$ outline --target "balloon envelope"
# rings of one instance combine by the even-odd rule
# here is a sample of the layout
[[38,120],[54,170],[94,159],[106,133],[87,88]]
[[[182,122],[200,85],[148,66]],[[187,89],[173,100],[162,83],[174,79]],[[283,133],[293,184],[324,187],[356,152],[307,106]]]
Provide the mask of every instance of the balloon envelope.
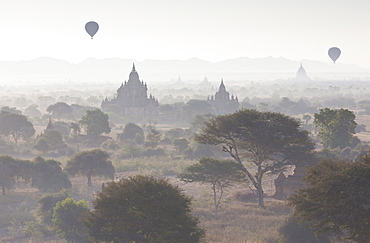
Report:
[[92,21],[91,21],[87,23],[86,22],[85,28],[86,32],[91,36],[91,40],[92,39],[94,35],[95,35],[99,28],[99,26],[96,22]]
[[336,47],[333,47],[329,49],[328,53],[330,57],[333,61],[335,64],[335,62],[339,57],[341,55],[341,51],[340,49]]

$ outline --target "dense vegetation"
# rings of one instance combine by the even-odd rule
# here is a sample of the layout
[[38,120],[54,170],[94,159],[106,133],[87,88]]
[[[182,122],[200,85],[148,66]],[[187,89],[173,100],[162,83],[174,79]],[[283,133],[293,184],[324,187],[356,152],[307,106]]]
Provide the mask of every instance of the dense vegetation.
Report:
[[[340,88],[335,86],[314,88],[307,88],[305,98],[296,98],[287,93],[280,96],[264,90],[262,86],[255,85],[248,92],[249,98],[241,99],[240,107],[258,109],[249,111],[266,129],[256,130],[255,135],[265,143],[270,142],[280,148],[268,147],[273,153],[265,156],[270,163],[273,159],[279,159],[283,150],[291,157],[290,163],[284,163],[282,167],[267,171],[260,179],[260,186],[255,187],[252,181],[239,173],[241,165],[255,174],[255,169],[249,161],[253,161],[253,151],[247,146],[248,140],[237,137],[242,148],[239,158],[242,163],[221,164],[228,158],[219,145],[199,143],[193,139],[204,132],[204,121],[208,124],[229,117],[233,123],[238,123],[237,113],[219,117],[205,101],[197,102],[185,97],[181,99],[173,92],[172,102],[160,106],[157,122],[124,117],[109,112],[105,113],[98,110],[101,98],[92,96],[78,99],[66,96],[55,97],[41,96],[33,100],[23,100],[22,106],[12,103],[19,108],[10,107],[0,98],[0,103],[4,105],[0,117],[0,180],[2,191],[0,198],[0,241],[12,240],[19,242],[50,242],[60,240],[84,242],[88,240],[80,220],[89,209],[96,196],[106,188],[113,179],[116,183],[138,174],[168,179],[169,184],[182,189],[186,197],[192,196],[191,216],[199,219],[199,227],[205,230],[205,240],[212,242],[287,242],[303,238],[323,242],[333,241],[336,237],[329,233],[317,238],[308,225],[325,225],[320,219],[308,217],[303,210],[313,208],[299,206],[305,191],[299,192],[290,199],[296,203],[294,207],[295,216],[291,216],[292,209],[283,202],[272,198],[275,190],[273,182],[280,170],[291,174],[293,166],[297,160],[278,136],[270,137],[272,131],[282,134],[278,127],[287,132],[295,130],[304,140],[309,137],[316,143],[316,156],[310,166],[317,160],[330,161],[337,170],[337,174],[324,173],[327,169],[321,162],[311,170],[317,172],[312,180],[318,181],[333,177],[347,179],[349,184],[363,179],[364,162],[360,159],[369,152],[366,114],[370,114],[366,92],[344,86]],[[354,224],[338,220],[330,224],[332,233],[346,228],[347,236],[359,242],[366,242],[368,222],[357,217]],[[344,122],[331,123],[335,128],[326,129],[337,134],[324,134],[325,123],[320,123],[320,117],[325,111],[335,113],[343,111]],[[270,124],[261,122],[258,114],[275,115],[277,120]],[[264,208],[258,208],[258,188],[263,188]],[[344,198],[363,197],[366,187],[360,191],[350,190],[353,194]],[[349,163],[341,160],[356,161],[363,167],[348,168]],[[323,187],[306,189],[319,194]],[[297,88],[293,91],[298,95],[303,94],[303,88]],[[300,223],[297,217],[305,213],[304,223]],[[365,206],[359,215],[366,216],[368,212]],[[171,96],[158,96],[163,100],[171,101]],[[241,133],[243,129],[232,130],[232,134]],[[289,122],[287,127],[282,126],[281,120]],[[316,213],[322,216],[332,209]],[[344,184],[328,184],[331,188]],[[307,162],[300,153],[300,162]],[[68,219],[60,217],[70,212]],[[367,203],[355,199],[353,203]],[[268,92],[263,97],[257,93]],[[308,185],[311,178],[306,178]],[[226,151],[231,147],[225,146]]]

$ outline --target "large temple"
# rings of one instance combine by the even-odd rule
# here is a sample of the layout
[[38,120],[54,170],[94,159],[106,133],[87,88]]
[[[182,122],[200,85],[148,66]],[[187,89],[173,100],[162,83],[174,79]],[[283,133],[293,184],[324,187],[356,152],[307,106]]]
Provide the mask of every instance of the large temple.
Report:
[[233,95],[230,96],[229,92],[227,91],[225,86],[223,82],[223,80],[221,80],[221,85],[220,83],[219,89],[215,94],[215,95],[208,98],[208,100],[214,107],[218,115],[230,113],[234,112],[239,109],[239,102],[237,97]]
[[296,75],[294,79],[298,81],[309,81],[311,80],[307,75],[306,71],[303,66],[301,62],[301,64],[299,68],[296,73]]
[[121,115],[125,115],[142,117],[144,118],[153,117],[157,115],[157,109],[159,105],[158,101],[155,97],[150,94],[148,98],[147,91],[147,84],[140,80],[134,64],[128,80],[126,81],[118,88],[116,97],[110,100],[107,98],[103,100],[101,106],[103,111],[109,110],[113,110],[117,111]]

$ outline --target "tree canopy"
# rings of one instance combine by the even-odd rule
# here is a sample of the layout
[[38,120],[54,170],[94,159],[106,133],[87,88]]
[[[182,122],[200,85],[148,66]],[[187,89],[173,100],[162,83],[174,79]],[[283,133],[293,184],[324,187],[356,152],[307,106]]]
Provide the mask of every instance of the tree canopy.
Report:
[[[259,206],[264,207],[262,180],[265,173],[277,173],[285,169],[287,165],[309,162],[314,146],[306,131],[300,129],[300,123],[293,118],[279,113],[268,112],[264,112],[248,109],[242,109],[232,114],[218,116],[210,121],[205,123],[205,127],[196,136],[196,141],[205,144],[218,145],[222,145],[223,151],[228,153],[235,161],[241,165],[241,169],[248,177],[257,191],[259,199]],[[252,170],[244,164],[242,158],[254,166]]]
[[39,156],[34,159],[32,163],[32,171],[31,175],[32,181],[32,186],[36,187],[44,192],[58,192],[64,189],[70,189],[72,186],[67,173],[62,170],[61,165],[58,161],[50,159],[46,160]]
[[32,123],[23,115],[12,113],[5,111],[1,111],[0,116],[0,135],[11,136],[17,144],[18,139],[27,139],[34,135],[35,131],[35,130]]
[[81,200],[77,202],[72,198],[67,198],[62,201],[57,202],[53,210],[54,212],[52,221],[57,230],[57,235],[62,238],[70,242],[77,242],[81,243],[86,242],[86,243],[90,242],[88,239],[84,226],[82,222],[83,219],[89,211],[88,206],[88,202]]
[[108,115],[104,113],[100,110],[98,109],[94,109],[96,110],[87,110],[85,115],[83,116],[79,122],[82,128],[83,127],[87,134],[87,135],[94,136],[98,136],[104,133],[108,134],[111,130],[109,124],[109,119]]
[[127,139],[133,140],[138,136],[142,136],[140,137],[144,138],[144,133],[143,129],[139,126],[133,123],[127,123],[124,128],[123,131],[119,136],[119,138],[121,141],[122,142]]
[[353,112],[343,108],[335,110],[335,109],[326,108],[324,109],[320,109],[319,112],[314,114],[314,124],[320,128],[318,136],[320,137],[323,144],[325,148],[329,148],[333,149],[338,147],[342,149],[348,146],[353,148],[360,142],[354,135],[357,124],[355,121],[355,116]]
[[6,189],[8,189],[12,188],[15,182],[15,178],[17,175],[18,170],[19,172],[18,164],[16,160],[10,156],[6,155],[1,155],[0,158],[0,185],[2,188],[2,195],[6,195]]
[[216,212],[217,213],[225,189],[231,185],[236,182],[245,182],[246,176],[241,170],[240,165],[234,161],[230,160],[223,161],[211,158],[205,158],[200,159],[198,163],[192,165],[186,168],[186,172],[179,176],[182,181],[189,182],[198,182],[206,184],[210,184],[213,192],[213,199]]
[[109,159],[110,155],[106,152],[99,149],[95,149],[90,151],[84,151],[80,153],[74,155],[67,163],[66,170],[73,176],[77,174],[81,174],[87,177],[88,182],[88,186],[92,186],[91,177],[97,175],[101,175],[113,179],[114,177],[115,170],[112,163]]
[[359,162],[350,162],[342,160],[329,159],[325,159],[321,161],[314,167],[308,170],[304,179],[308,187],[301,189],[292,195],[288,200],[289,204],[294,207],[294,214],[301,219],[308,222],[311,227],[318,233],[330,231],[351,239],[357,242],[370,242],[370,158],[366,157]]
[[88,233],[91,238],[97,241],[114,242],[160,242],[164,243],[177,242],[181,243],[188,242],[196,243],[200,241],[204,235],[204,231],[198,227],[198,220],[192,216],[190,207],[191,201],[190,197],[184,195],[178,187],[170,184],[164,179],[138,175],[126,179],[122,179],[118,182],[110,182],[105,188],[103,192],[98,194],[93,202],[93,209],[89,214],[84,224],[88,229]]
[[66,119],[73,119],[73,110],[71,106],[63,102],[58,102],[54,104],[47,107],[46,111],[50,113],[53,117],[55,117],[59,120],[63,118]]

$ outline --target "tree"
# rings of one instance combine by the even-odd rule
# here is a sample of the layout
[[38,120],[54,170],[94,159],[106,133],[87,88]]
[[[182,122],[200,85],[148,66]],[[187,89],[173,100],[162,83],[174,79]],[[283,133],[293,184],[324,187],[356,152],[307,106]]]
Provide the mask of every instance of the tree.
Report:
[[113,179],[114,177],[115,170],[112,163],[109,159],[110,155],[106,152],[99,149],[93,149],[95,150],[81,152],[73,156],[67,163],[66,170],[73,176],[77,174],[81,174],[87,177],[88,182],[88,186],[92,186],[91,177],[97,175],[101,175]]
[[87,134],[87,135],[94,136],[98,136],[104,133],[108,134],[111,130],[109,126],[109,119],[108,115],[104,113],[101,110],[97,109],[95,110],[90,110],[86,111],[86,114],[80,119],[79,123],[85,130]]
[[50,147],[48,143],[45,139],[41,138],[39,139],[38,139],[36,143],[33,147],[35,149],[42,152],[44,154],[46,154],[50,149]]
[[199,162],[186,168],[186,172],[179,176],[182,181],[189,182],[199,182],[205,184],[210,184],[213,191],[213,200],[216,212],[217,215],[218,209],[222,199],[225,188],[230,187],[233,183],[245,181],[245,174],[241,170],[240,165],[234,161],[227,160],[223,161],[211,158],[205,158],[200,159]]
[[61,165],[58,161],[50,159],[46,160],[39,156],[33,160],[32,164],[32,171],[31,175],[32,181],[32,186],[37,188],[44,192],[58,192],[64,189],[71,189],[72,185],[69,179],[68,174],[62,171]]
[[77,123],[72,122],[71,124],[70,122],[70,127],[75,135],[79,134],[81,132],[79,124]]
[[288,199],[289,205],[294,206],[294,214],[299,218],[308,222],[310,226],[319,234],[327,231],[331,231],[337,234],[341,234],[346,237],[357,242],[370,242],[370,236],[370,157],[365,157],[359,162],[348,162],[343,160],[329,159],[321,160],[316,166],[309,169],[306,173],[304,180],[307,183],[308,187],[299,190]]
[[61,201],[65,199],[69,196],[69,192],[67,190],[63,190],[58,193],[50,194],[44,194],[38,201],[39,206],[37,214],[41,217],[43,222],[47,224],[49,224],[52,222],[52,218],[54,210],[55,205],[56,207],[57,202]]
[[[283,170],[289,165],[301,162],[308,162],[311,156],[314,146],[306,131],[299,129],[300,124],[295,119],[279,113],[267,112],[263,112],[252,110],[242,109],[232,114],[218,116],[210,121],[205,123],[205,127],[196,136],[196,141],[204,144],[221,145],[224,152],[228,153],[235,161],[241,165],[241,169],[248,177],[256,189],[259,200],[259,206],[264,208],[264,197],[262,185],[263,176],[267,173],[278,173]],[[242,158],[244,158],[253,165],[253,169],[249,166],[244,165]]]
[[122,133],[119,136],[120,141],[122,142],[127,139],[133,140],[138,136],[144,137],[144,133],[143,129],[139,126],[133,123],[127,123],[124,128]]
[[307,222],[299,222],[299,218],[298,220],[294,215],[290,215],[284,222],[280,228],[278,230],[281,237],[280,241],[278,242],[283,243],[291,243],[295,242],[306,243],[329,243],[331,242],[328,236],[329,235],[324,235],[316,236],[312,230],[308,226]]
[[36,117],[41,118],[42,116],[42,114],[38,108],[39,107],[35,104],[33,104],[31,105],[25,109],[24,114],[25,116],[32,117]]
[[204,231],[198,227],[198,220],[191,215],[191,199],[187,196],[176,186],[169,184],[167,180],[146,176],[139,175],[125,179],[122,179],[118,182],[109,182],[102,193],[98,193],[96,197],[93,201],[93,209],[88,215],[84,223],[88,230],[89,236],[96,241],[113,242],[160,242],[164,243],[168,242],[190,242],[195,243],[200,241],[204,235]]
[[73,119],[73,110],[71,106],[63,102],[58,102],[54,104],[47,107],[46,111],[50,113],[53,117],[55,117],[59,120],[63,118],[68,119]]
[[60,132],[56,130],[52,129],[49,129],[44,132],[44,134],[39,138],[45,140],[49,147],[49,150],[54,150],[64,148],[68,146],[64,143],[63,138]]
[[53,124],[54,130],[58,131],[61,135],[66,136],[66,137],[69,136],[70,132],[71,132],[71,128],[69,124],[69,123],[64,122],[62,121],[58,121]]
[[175,139],[173,142],[173,146],[174,146],[178,153],[183,153],[189,146],[189,141],[185,138],[178,138],[180,139]]
[[173,128],[165,132],[165,136],[171,139],[172,140],[180,138],[185,136],[186,134],[184,133],[186,133],[184,129],[180,128]]
[[0,158],[0,184],[2,188],[2,195],[6,195],[6,189],[8,189],[12,188],[15,182],[15,179],[18,168],[18,165],[16,160],[10,156],[6,155],[1,155]]
[[83,216],[84,218],[89,211],[88,202],[81,200],[77,202],[72,198],[67,198],[62,201],[57,202],[54,208],[53,218],[52,221],[57,230],[57,235],[61,238],[66,240],[70,242],[77,242],[81,243],[86,242],[90,242],[87,237],[85,232],[85,228],[82,222]]
[[305,121],[306,126],[311,119],[312,119],[311,115],[307,114],[304,114],[302,118],[304,121],[305,119]]
[[323,144],[325,148],[329,148],[333,149],[338,147],[342,149],[348,146],[354,148],[360,141],[352,135],[355,134],[355,129],[357,125],[355,121],[355,116],[353,112],[342,108],[337,110],[333,110],[329,108],[324,109],[320,109],[319,112],[314,114],[314,124],[321,129],[320,130],[318,136],[320,137]]
[[145,145],[148,146],[152,147],[156,147],[161,139],[161,133],[156,129],[155,124],[151,123],[148,124],[150,125],[145,126],[146,132],[145,141],[146,139]]
[[7,136],[12,136],[12,137],[16,143],[20,138],[27,139],[34,135],[35,131],[33,124],[29,121],[26,119],[28,118],[23,115],[17,114],[4,111],[1,111],[0,116],[0,134]]
[[1,109],[2,112],[7,112],[15,114],[22,115],[22,112],[21,111],[16,109],[16,107],[11,108],[8,106],[3,106]]

